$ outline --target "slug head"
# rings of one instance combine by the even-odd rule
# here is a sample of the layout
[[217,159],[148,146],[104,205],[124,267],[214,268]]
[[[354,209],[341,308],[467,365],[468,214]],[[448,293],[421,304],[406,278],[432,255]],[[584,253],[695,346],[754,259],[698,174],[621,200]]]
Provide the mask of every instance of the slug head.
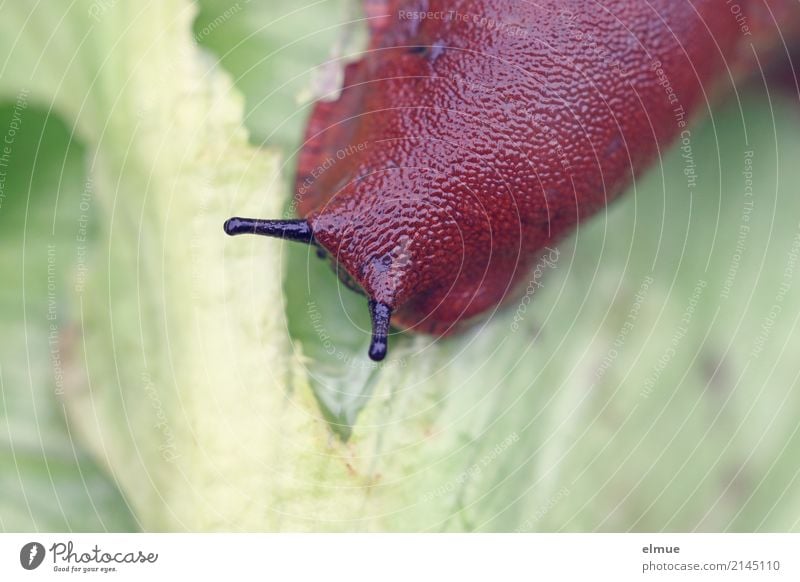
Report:
[[[233,217],[225,222],[224,227],[225,232],[231,236],[250,234],[265,236],[303,243],[317,245],[308,222],[304,220],[268,220]],[[369,306],[372,323],[372,336],[369,351],[370,358],[377,362],[382,361],[386,357],[388,349],[388,340],[392,311],[392,307],[385,303],[370,299]]]

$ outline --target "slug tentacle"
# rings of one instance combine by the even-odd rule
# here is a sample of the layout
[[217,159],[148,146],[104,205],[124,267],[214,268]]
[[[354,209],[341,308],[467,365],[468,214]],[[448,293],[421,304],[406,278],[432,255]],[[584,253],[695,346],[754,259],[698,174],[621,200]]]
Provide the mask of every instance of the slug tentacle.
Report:
[[306,220],[299,219],[291,220],[266,220],[234,217],[227,220],[224,224],[224,230],[228,235],[233,236],[244,234],[254,234],[310,244],[315,244],[312,229]]
[[370,299],[369,306],[372,322],[372,337],[369,352],[369,357],[374,361],[379,362],[385,359],[388,351],[388,338],[392,309],[388,304]]

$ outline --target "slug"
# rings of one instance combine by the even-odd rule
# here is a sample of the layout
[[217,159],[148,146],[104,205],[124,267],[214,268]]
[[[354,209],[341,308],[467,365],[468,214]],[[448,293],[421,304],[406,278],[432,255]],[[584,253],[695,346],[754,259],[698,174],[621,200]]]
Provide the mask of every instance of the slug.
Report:
[[800,3],[796,0],[539,0],[366,0],[371,42],[363,56],[345,68],[343,88],[336,101],[317,101],[309,121],[295,179],[296,220],[228,219],[224,228],[229,235],[252,233],[312,244],[330,257],[344,282],[367,295],[373,328],[369,356],[377,362],[386,357],[390,323],[401,330],[438,335],[452,334],[516,294],[545,250],[616,198],[674,140],[687,133],[687,126],[715,96],[772,55],[787,55],[788,42],[800,38]]

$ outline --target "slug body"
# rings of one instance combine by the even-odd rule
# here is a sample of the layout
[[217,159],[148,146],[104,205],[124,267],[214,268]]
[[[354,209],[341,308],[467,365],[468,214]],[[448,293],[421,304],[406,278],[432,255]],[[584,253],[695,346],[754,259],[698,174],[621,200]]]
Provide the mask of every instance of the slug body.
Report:
[[310,240],[324,248],[342,271],[368,294],[383,343],[372,356],[382,359],[389,316],[399,328],[438,335],[449,334],[499,306],[526,284],[529,273],[546,249],[613,200],[681,133],[717,92],[753,63],[755,50],[784,52],[775,23],[800,22],[796,0],[739,0],[737,14],[722,0],[607,0],[542,0],[373,0],[366,3],[372,38],[363,58],[347,66],[341,95],[335,100],[316,103],[299,160],[295,188],[296,209]]

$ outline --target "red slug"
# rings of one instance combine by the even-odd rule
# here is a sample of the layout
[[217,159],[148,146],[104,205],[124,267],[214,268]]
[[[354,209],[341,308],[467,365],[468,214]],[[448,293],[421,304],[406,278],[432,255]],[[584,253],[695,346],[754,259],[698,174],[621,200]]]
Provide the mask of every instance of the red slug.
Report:
[[438,335],[450,334],[517,293],[546,248],[610,202],[675,138],[688,135],[687,124],[719,90],[773,53],[787,54],[789,41],[800,38],[799,0],[392,0],[366,0],[371,39],[364,57],[346,67],[343,90],[337,100],[316,103],[299,160],[295,188],[297,220],[229,219],[224,226],[229,235],[252,233],[315,244],[331,256],[347,284],[356,284],[368,297],[374,329],[369,357],[380,361],[386,354],[390,322],[402,329]]

